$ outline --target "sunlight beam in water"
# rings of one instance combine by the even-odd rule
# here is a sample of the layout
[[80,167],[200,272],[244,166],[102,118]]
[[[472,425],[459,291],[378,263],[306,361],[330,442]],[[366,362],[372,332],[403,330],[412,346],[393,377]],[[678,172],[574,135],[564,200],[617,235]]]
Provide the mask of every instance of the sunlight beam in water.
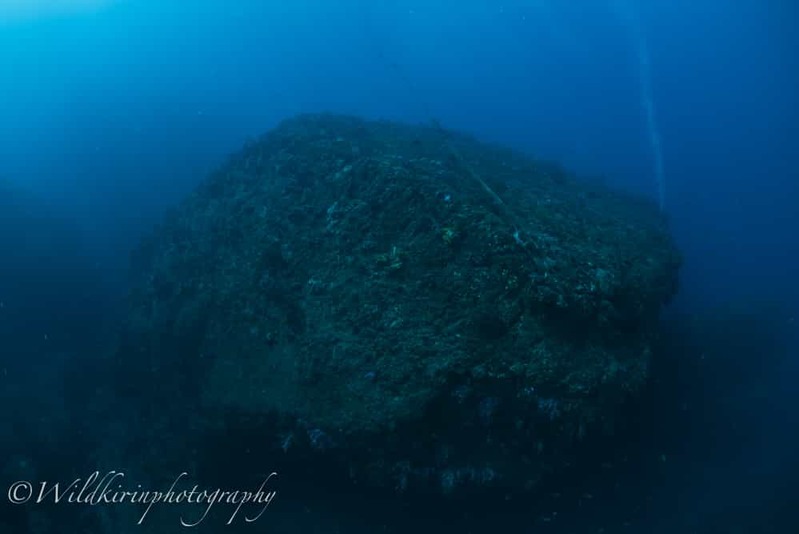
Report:
[[665,178],[661,138],[657,122],[652,88],[650,58],[647,43],[642,24],[638,17],[632,4],[619,0],[611,2],[611,7],[615,13],[630,30],[635,48],[641,95],[641,99],[649,140],[650,148],[652,152],[654,177],[657,189],[658,202],[662,211],[665,207]]

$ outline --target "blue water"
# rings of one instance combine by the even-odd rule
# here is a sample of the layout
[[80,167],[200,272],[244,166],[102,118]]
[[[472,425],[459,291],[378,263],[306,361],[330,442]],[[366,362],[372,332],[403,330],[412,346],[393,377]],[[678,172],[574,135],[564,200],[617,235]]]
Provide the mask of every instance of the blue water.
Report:
[[[0,215],[0,364],[26,378],[4,382],[4,404],[40,380],[47,385],[29,416],[58,405],[62,376],[85,371],[73,367],[104,347],[105,339],[88,341],[95,326],[113,321],[126,286],[129,253],[146,233],[234,149],[297,113],[329,111],[415,123],[432,121],[560,163],[570,170],[653,199],[666,216],[684,257],[680,291],[663,320],[743,314],[763,343],[730,347],[729,361],[694,374],[673,345],[672,389],[657,403],[670,418],[635,454],[660,461],[660,449],[669,450],[667,475],[655,468],[625,477],[604,518],[580,522],[580,509],[567,510],[562,532],[597,532],[605,524],[625,524],[626,495],[649,491],[646,514],[637,512],[636,532],[796,532],[799,522],[789,503],[797,503],[799,376],[799,40],[793,31],[799,19],[799,5],[789,1],[656,0],[490,1],[246,0],[44,0],[0,2],[0,181],[13,189],[25,218]],[[35,456],[36,438],[14,443],[14,432],[0,440],[0,464],[20,454]]]

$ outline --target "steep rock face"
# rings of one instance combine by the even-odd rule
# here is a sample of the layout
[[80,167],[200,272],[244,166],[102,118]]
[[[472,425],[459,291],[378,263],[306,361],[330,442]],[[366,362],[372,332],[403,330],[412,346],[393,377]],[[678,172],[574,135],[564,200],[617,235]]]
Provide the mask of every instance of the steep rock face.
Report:
[[612,427],[623,401],[643,384],[660,308],[675,292],[680,259],[659,212],[648,203],[578,181],[557,168],[437,127],[416,127],[330,115],[308,115],[289,120],[231,157],[140,247],[133,261],[137,282],[117,359],[122,383],[144,398],[178,397],[220,432],[259,432],[262,447],[301,458],[323,455],[345,464],[350,477],[379,486],[406,489],[430,487],[447,492],[474,486],[534,487],[543,474],[566,464],[571,444]]

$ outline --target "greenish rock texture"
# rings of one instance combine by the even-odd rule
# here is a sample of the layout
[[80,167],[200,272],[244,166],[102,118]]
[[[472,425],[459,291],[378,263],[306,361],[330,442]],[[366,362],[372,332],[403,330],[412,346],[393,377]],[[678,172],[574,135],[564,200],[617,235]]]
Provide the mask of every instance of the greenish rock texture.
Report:
[[484,487],[535,488],[543,477],[567,465],[571,448],[612,431],[623,406],[644,384],[661,308],[676,292],[680,258],[661,214],[652,203],[577,180],[558,167],[433,126],[413,126],[332,115],[305,115],[288,120],[229,158],[144,242],[134,256],[135,291],[116,362],[127,386],[139,396],[185,403],[216,433],[249,430],[265,437],[259,446],[297,459],[327,457],[357,482],[402,491],[430,490],[448,493]]

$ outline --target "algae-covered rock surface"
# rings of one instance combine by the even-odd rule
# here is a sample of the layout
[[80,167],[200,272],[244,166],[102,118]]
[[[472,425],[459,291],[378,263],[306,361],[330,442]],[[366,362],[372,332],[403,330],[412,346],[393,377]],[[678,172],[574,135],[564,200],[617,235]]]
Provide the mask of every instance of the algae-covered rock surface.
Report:
[[553,165],[434,126],[414,126],[332,115],[305,115],[288,120],[230,157],[143,243],[133,258],[134,281],[130,314],[117,355],[120,380],[141,397],[180,399],[220,433],[246,430],[265,436],[258,447],[298,458],[324,456],[342,464],[352,480],[407,491],[422,488],[451,492],[472,487],[534,488],[543,475],[567,464],[570,447],[612,429],[622,404],[643,386],[661,307],[675,294],[680,259],[662,216],[651,203],[582,182]]

